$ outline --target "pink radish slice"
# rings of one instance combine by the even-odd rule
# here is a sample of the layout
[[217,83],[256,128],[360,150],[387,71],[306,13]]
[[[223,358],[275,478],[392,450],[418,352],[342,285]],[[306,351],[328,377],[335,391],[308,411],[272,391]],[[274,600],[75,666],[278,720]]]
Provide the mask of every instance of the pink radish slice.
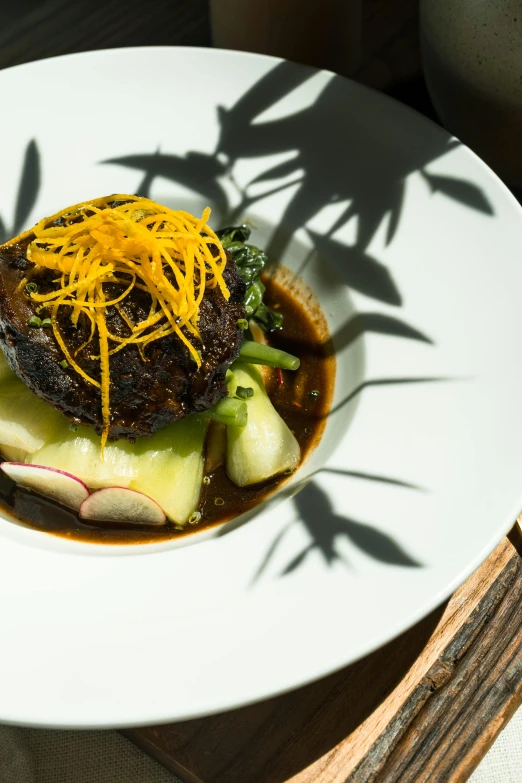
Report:
[[79,513],[80,518],[96,521],[115,522],[122,522],[145,525],[162,525],[166,523],[166,516],[161,507],[150,497],[138,491],[123,487],[114,486],[101,489],[92,493],[83,501]]
[[36,491],[42,495],[74,510],[78,511],[85,500],[89,495],[89,489],[80,479],[71,474],[52,468],[30,464],[14,462],[3,462],[0,467],[12,480],[22,487]]

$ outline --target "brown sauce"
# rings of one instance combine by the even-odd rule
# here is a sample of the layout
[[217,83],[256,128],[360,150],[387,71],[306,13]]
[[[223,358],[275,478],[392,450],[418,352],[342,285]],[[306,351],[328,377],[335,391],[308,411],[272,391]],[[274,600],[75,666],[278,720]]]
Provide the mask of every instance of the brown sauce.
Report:
[[[325,324],[316,304],[304,302],[302,296],[296,296],[272,278],[264,278],[266,289],[265,302],[283,314],[283,330],[269,336],[269,344],[299,356],[302,364],[297,372],[283,371],[279,377],[277,370],[270,370],[266,384],[273,404],[295,435],[300,445],[303,459],[320,439],[330,404],[334,381],[335,365],[329,340],[325,336]],[[112,522],[110,528],[102,523],[87,524],[72,512],[35,494],[20,489],[0,471],[0,507],[23,525],[67,538],[91,543],[114,544],[141,544],[180,538],[229,521],[260,503],[288,480],[288,476],[280,476],[261,485],[239,488],[228,479],[223,466],[208,476],[209,482],[203,484],[199,509],[202,519],[195,525],[189,525],[182,531],[176,530],[172,523],[157,527],[122,524],[116,528]]]

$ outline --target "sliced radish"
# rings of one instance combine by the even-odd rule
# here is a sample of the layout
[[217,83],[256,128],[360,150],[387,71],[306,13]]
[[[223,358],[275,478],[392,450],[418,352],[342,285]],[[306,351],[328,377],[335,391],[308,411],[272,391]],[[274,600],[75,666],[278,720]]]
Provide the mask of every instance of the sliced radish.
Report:
[[79,479],[73,475],[53,468],[16,462],[3,462],[0,467],[10,478],[22,487],[36,491],[44,496],[72,509],[78,511],[85,500],[89,495],[89,491],[86,485]]
[[138,491],[123,487],[114,486],[101,489],[91,494],[83,501],[79,513],[80,518],[108,522],[121,522],[146,525],[162,525],[166,523],[166,516],[161,507],[150,497]]

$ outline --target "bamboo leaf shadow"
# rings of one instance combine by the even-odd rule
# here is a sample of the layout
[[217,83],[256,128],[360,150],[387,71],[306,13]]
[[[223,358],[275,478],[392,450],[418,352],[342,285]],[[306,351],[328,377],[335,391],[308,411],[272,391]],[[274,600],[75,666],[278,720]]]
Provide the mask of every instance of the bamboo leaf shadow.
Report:
[[465,380],[464,378],[439,376],[421,377],[414,377],[382,378],[364,381],[333,407],[332,407],[327,415],[331,415],[339,410],[360,394],[363,390],[372,387],[388,386],[410,384],[417,384],[441,382],[445,382],[459,380]]
[[349,347],[357,338],[366,333],[371,333],[387,335],[420,341],[429,344],[433,344],[433,340],[419,330],[410,325],[401,319],[381,313],[358,313],[340,327],[331,338],[338,349]]
[[30,214],[36,202],[41,183],[40,160],[39,150],[34,139],[27,144],[19,184],[12,231],[13,235],[19,234]]
[[[281,571],[280,576],[288,575],[301,566],[309,555],[316,551],[320,555],[328,566],[336,562],[345,562],[338,548],[340,542],[348,540],[367,555],[384,564],[413,568],[421,567],[423,565],[411,555],[389,535],[366,523],[336,514],[328,497],[316,483],[312,481],[293,499],[300,516],[300,521],[305,527],[311,539],[310,544],[297,553]],[[278,535],[267,552],[254,578],[256,582],[268,565],[278,545],[289,528],[287,525]]]
[[402,299],[397,287],[388,269],[370,256],[362,248],[355,246],[347,246],[327,236],[323,236],[311,231],[307,231],[320,257],[328,259],[339,275],[350,288],[379,301],[389,304],[398,306],[402,305]]
[[466,206],[489,215],[493,215],[493,209],[491,204],[481,189],[469,181],[458,178],[430,174],[425,171],[420,172],[433,193],[440,193]]
[[101,164],[115,164],[142,172],[144,176],[136,192],[143,197],[150,197],[150,189],[155,178],[160,177],[182,185],[205,198],[210,204],[227,214],[229,208],[227,194],[218,179],[228,171],[215,155],[209,155],[195,151],[189,151],[183,156],[168,154],[163,154],[158,151],[152,154],[137,154],[103,160]]

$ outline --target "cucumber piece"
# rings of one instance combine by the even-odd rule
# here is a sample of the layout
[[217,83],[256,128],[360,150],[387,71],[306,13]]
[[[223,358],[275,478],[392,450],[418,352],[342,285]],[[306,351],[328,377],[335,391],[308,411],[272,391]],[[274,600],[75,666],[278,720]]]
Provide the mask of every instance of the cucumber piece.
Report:
[[245,427],[227,426],[227,447],[226,468],[229,478],[240,487],[265,481],[288,470],[294,470],[298,466],[300,459],[300,447],[295,437],[274,407],[265,389],[260,371],[253,365],[239,363],[233,365],[231,378],[229,382],[229,395],[234,396],[237,386],[250,387],[254,389],[254,395],[245,401],[248,412],[248,421]]
[[204,445],[208,424],[208,417],[194,414],[186,417],[158,431],[152,438],[142,439],[136,443],[136,450],[140,461],[139,472],[131,482],[130,487],[150,496],[162,507],[169,520],[181,525],[186,524],[197,507],[201,491],[204,462]]
[[141,438],[135,444],[122,440],[106,444],[103,460],[101,454],[101,440],[92,427],[81,426],[73,433],[67,421],[40,450],[30,456],[27,462],[66,471],[78,477],[91,489],[99,489],[112,486],[128,487],[148,495],[162,507],[167,517],[178,524],[185,524],[197,507],[201,490],[203,471],[203,448],[208,422],[204,416],[189,416],[162,429],[150,438]]
[[33,453],[42,447],[44,443],[53,437],[54,432],[60,429],[62,422],[67,422],[64,416],[38,397],[13,373],[0,379],[0,443],[12,448],[20,449],[28,453]]
[[25,462],[28,455],[28,453],[26,450],[14,447],[8,446],[4,444],[0,444],[0,455],[3,460],[10,462]]
[[9,461],[24,462],[68,472],[80,479],[92,490],[113,486],[130,487],[148,495],[160,505],[169,519],[180,525],[187,523],[199,503],[203,475],[204,457],[203,448],[209,421],[207,416],[193,415],[167,426],[150,438],[139,439],[135,444],[123,440],[106,444],[104,458],[101,457],[101,440],[92,427],[82,426],[73,431],[68,419],[34,394],[10,369],[0,350],[0,454]]
[[79,426],[76,431],[72,432],[67,421],[41,449],[30,456],[27,462],[66,471],[81,479],[91,490],[115,486],[131,488],[147,495],[160,505],[169,519],[178,524],[185,524],[198,505],[203,477],[203,448],[208,422],[205,416],[189,416],[162,429],[150,438],[141,438],[135,444],[122,440],[106,444],[103,460],[101,454],[101,440],[92,427]]
[[101,454],[101,437],[95,433],[94,427],[80,425],[75,432],[71,430],[69,421],[62,416],[63,420],[53,434],[38,451],[30,455],[26,462],[69,472],[83,481],[89,488],[96,489],[116,485],[127,487],[137,474],[139,469],[135,445],[123,440],[112,443],[107,443],[103,460]]

